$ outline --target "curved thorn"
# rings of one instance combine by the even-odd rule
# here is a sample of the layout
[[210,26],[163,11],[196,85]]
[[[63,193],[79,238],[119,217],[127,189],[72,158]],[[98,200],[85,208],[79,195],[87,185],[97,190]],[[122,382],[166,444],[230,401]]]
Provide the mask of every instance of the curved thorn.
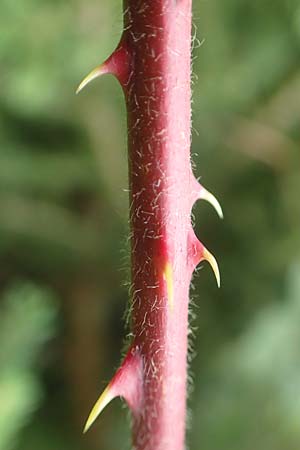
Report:
[[206,260],[210,265],[214,273],[217,283],[218,288],[220,288],[220,273],[219,269],[218,264],[214,256],[204,247],[203,247],[201,260]]
[[128,352],[120,367],[106,388],[103,392],[94,406],[88,418],[84,428],[84,433],[86,433],[106,406],[115,398],[119,396],[123,397],[133,413],[139,409],[141,400],[143,395],[142,388],[142,359],[140,355],[138,347],[131,347]]
[[109,384],[99,398],[95,404],[86,422],[83,433],[86,433],[107,405],[115,396],[112,391],[112,390]]
[[217,213],[221,220],[222,218],[223,220],[223,212],[221,206],[219,202],[213,194],[208,191],[203,187],[202,186],[200,193],[199,198],[204,200],[211,204]]
[[113,52],[102,64],[98,66],[89,73],[82,81],[76,91],[76,95],[89,83],[96,78],[105,74],[109,73],[115,76],[123,87],[123,89],[127,82],[130,74],[129,68],[130,64],[130,54],[127,48],[126,42],[122,37],[118,46]]
[[93,80],[102,75],[106,73],[107,73],[105,63],[98,66],[89,73],[81,82],[78,87],[76,91],[76,94],[80,94],[78,93],[83,90],[83,88]]

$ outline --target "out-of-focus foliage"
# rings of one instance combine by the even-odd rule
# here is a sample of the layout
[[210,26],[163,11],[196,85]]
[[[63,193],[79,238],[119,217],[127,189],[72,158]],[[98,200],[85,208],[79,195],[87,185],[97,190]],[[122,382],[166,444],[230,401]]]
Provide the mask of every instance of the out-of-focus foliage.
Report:
[[[118,363],[124,335],[122,316],[126,308],[127,257],[127,166],[124,104],[120,88],[109,76],[95,82],[78,97],[73,94],[77,84],[90,69],[108,56],[118,42],[122,27],[122,1],[2,0],[0,19],[0,257],[0,370],[0,450],[68,450],[129,448],[129,432],[125,416],[117,401],[107,409],[90,433],[83,438],[80,431],[91,405]],[[188,439],[191,450],[205,449],[242,450],[298,450],[300,440],[299,331],[300,189],[300,6],[298,0],[224,0],[194,1],[193,150],[196,174],[207,188],[218,195],[226,217],[221,224],[207,204],[197,204],[194,209],[196,233],[219,260],[222,276],[222,288],[217,292],[211,272],[205,266],[195,277],[192,291],[195,334],[193,346],[197,355],[191,364],[194,381],[190,401],[193,417]],[[62,330],[51,343],[51,358],[43,343],[53,334],[52,321],[63,323]],[[47,288],[55,292],[61,303],[60,313],[53,319],[53,303],[48,299]],[[16,287],[8,291],[17,276],[28,281],[32,287]],[[46,288],[40,291],[33,287],[41,284]]]
[[45,290],[32,285],[19,283],[6,290],[2,297],[2,304],[0,310],[0,392],[0,450],[8,450],[14,448],[20,431],[31,419],[32,415],[42,400],[42,388],[39,378],[37,360],[45,346],[45,342],[53,335],[56,316],[56,309],[51,295]]
[[204,448],[220,448],[226,450],[251,449],[255,439],[255,448],[262,450],[266,448],[277,450],[284,448],[297,449],[300,441],[299,417],[300,413],[300,349],[299,345],[300,335],[299,325],[300,313],[300,264],[294,266],[289,275],[290,283],[286,298],[279,304],[269,305],[262,309],[238,341],[227,343],[213,363],[206,371],[205,391],[197,406],[201,425],[198,438]]

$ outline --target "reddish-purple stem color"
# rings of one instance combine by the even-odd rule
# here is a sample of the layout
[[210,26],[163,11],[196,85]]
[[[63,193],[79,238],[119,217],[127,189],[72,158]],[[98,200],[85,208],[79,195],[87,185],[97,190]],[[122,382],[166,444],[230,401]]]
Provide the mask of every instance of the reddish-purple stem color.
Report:
[[192,0],[126,0],[124,7],[125,27],[119,46],[108,60],[96,69],[84,80],[79,89],[96,76],[106,73],[113,73],[121,83],[126,100],[128,121],[128,139],[132,278],[131,293],[133,338],[131,347],[121,367],[95,406],[87,424],[87,429],[105,405],[114,397],[119,395],[125,398],[132,412],[133,420],[133,449],[138,450],[184,450],[185,442],[189,287],[192,274],[197,264],[205,258],[212,265],[219,283],[219,276],[216,262],[213,257],[196,238],[191,223],[191,210],[195,201],[200,198],[210,201],[221,215],[220,207],[214,197],[199,184],[192,173],[190,158],[191,114],[191,34]]
[[189,257],[190,238],[193,234],[190,217],[193,201],[191,197],[193,178],[190,162],[190,139],[191,95],[190,91],[191,9],[191,0],[177,2],[173,0],[145,1],[128,0],[125,37],[128,50],[133,48],[132,71],[126,91],[128,119],[129,171],[130,181],[130,215],[132,234],[132,315],[134,344],[139,350],[143,363],[143,400],[139,413],[134,415],[133,440],[135,450],[183,450],[186,410],[187,346],[189,285],[193,267]]

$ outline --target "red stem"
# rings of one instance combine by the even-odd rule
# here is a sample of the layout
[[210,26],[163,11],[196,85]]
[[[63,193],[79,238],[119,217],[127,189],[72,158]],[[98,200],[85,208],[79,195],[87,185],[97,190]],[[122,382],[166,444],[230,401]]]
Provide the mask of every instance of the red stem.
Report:
[[177,2],[173,0],[145,1],[128,0],[126,16],[126,41],[129,49],[133,49],[133,68],[126,94],[128,117],[128,132],[132,243],[132,277],[133,309],[132,313],[134,344],[139,349],[143,362],[144,397],[140,413],[134,416],[133,435],[134,449],[139,450],[183,450],[186,410],[187,337],[188,331],[188,298],[191,270],[188,259],[188,237],[191,232],[190,214],[193,201],[191,197],[193,178],[190,163],[190,59],[191,37],[191,0]]
[[119,80],[123,88],[127,104],[130,196],[131,251],[132,259],[132,322],[133,340],[131,348],[121,367],[95,406],[87,423],[87,429],[105,405],[116,395],[122,395],[126,400],[133,413],[133,444],[135,450],[183,450],[185,437],[189,284],[194,268],[202,259],[207,259],[213,267],[219,284],[219,276],[216,261],[197,239],[193,231],[190,217],[193,204],[199,197],[210,201],[221,216],[221,209],[215,198],[195,181],[190,162],[191,97],[190,81],[191,75],[191,0],[126,0],[124,6],[125,30],[118,48],[106,62],[94,70],[81,84],[79,90],[90,80],[103,73],[113,73]]

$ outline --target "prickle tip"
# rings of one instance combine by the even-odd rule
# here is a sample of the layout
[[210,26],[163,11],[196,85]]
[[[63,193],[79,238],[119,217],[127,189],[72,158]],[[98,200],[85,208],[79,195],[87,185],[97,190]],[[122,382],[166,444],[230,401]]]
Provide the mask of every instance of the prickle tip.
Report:
[[211,204],[217,213],[221,220],[224,216],[223,213],[222,208],[219,202],[214,195],[204,188],[202,187],[200,195],[200,199],[202,199],[206,201]]
[[105,64],[101,64],[91,71],[81,82],[76,90],[76,95],[80,93],[84,88],[87,84],[88,84],[93,80],[106,73],[105,66]]
[[210,265],[214,273],[216,280],[218,288],[220,288],[221,281],[220,278],[220,273],[219,269],[218,264],[214,256],[205,248],[203,248],[203,251],[202,260],[206,260]]
[[83,433],[85,434],[90,428],[106,406],[114,397],[114,395],[112,394],[110,386],[107,386],[92,409],[92,410],[88,418],[84,427]]

